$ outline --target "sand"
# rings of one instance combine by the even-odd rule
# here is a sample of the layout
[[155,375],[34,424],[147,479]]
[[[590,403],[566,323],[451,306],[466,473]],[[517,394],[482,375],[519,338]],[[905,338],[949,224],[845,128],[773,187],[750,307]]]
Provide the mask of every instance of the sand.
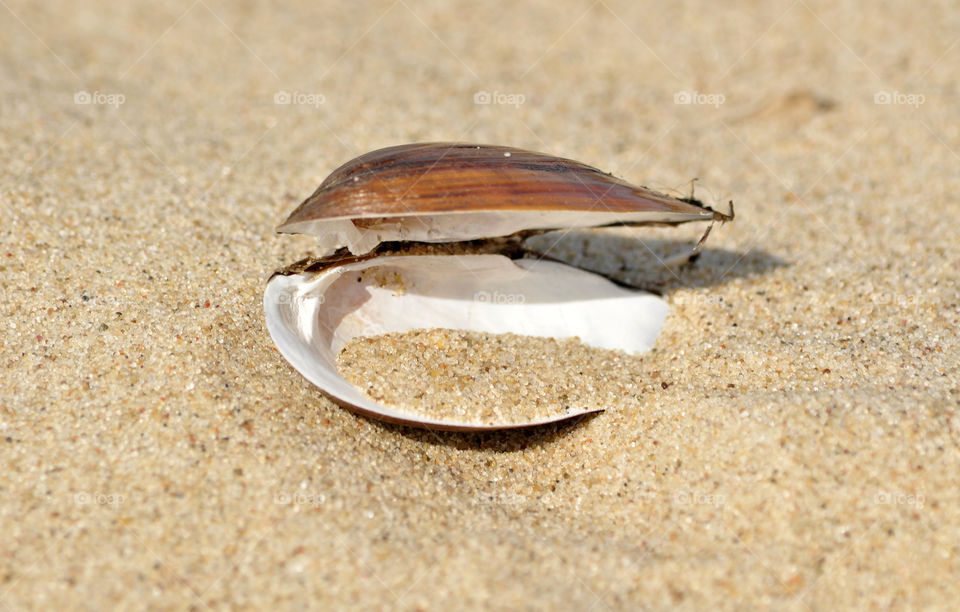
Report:
[[362,337],[349,341],[337,356],[337,365],[341,375],[375,401],[405,412],[412,418],[457,423],[505,426],[559,418],[588,411],[614,409],[641,399],[642,357],[621,352],[588,347],[576,338],[534,338],[511,333],[500,334],[444,329],[430,329]]
[[[0,4],[0,304],[3,330],[0,358],[0,608],[238,608],[463,609],[956,608],[960,532],[958,485],[960,268],[955,217],[960,204],[957,15],[948,4],[884,6],[845,2],[640,5],[626,2],[442,3],[402,2],[249,4],[209,1],[127,4],[6,1]],[[312,238],[275,235],[273,228],[337,166],[372,148],[425,140],[458,140],[518,146],[573,158],[653,188],[685,195],[697,176],[696,196],[719,208],[734,199],[738,219],[715,229],[696,267],[664,271],[657,258],[689,248],[702,227],[570,232],[550,247],[551,255],[657,287],[672,308],[663,333],[634,375],[643,398],[563,426],[483,435],[433,432],[380,424],[333,405],[280,358],[264,327],[261,294],[270,273],[311,253]]]

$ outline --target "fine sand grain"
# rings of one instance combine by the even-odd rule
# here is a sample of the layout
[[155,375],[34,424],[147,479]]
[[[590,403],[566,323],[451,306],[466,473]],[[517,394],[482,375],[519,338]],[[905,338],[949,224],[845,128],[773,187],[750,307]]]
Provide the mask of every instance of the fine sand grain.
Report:
[[421,417],[463,423],[514,424],[560,416],[575,411],[613,409],[641,400],[642,388],[637,376],[642,370],[641,358],[622,353],[591,348],[574,339],[530,338],[513,334],[494,334],[436,329],[389,334],[368,338],[357,338],[348,343],[338,356],[338,365],[345,378],[375,400]]

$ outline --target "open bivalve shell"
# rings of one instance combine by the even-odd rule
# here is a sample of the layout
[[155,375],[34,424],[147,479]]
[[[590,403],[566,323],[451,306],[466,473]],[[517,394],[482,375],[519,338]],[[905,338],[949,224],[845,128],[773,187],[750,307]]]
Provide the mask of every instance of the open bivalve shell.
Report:
[[[676,199],[628,183],[578,162],[506,147],[443,143],[396,146],[365,154],[337,169],[278,229],[318,235],[323,255],[280,270],[268,282],[264,299],[267,327],[280,352],[296,370],[338,403],[377,419],[437,429],[478,430],[539,425],[599,410],[573,407],[551,416],[506,423],[426,417],[399,407],[382,405],[353,386],[337,371],[336,356],[343,346],[354,338],[429,328],[439,328],[560,338],[576,337],[589,346],[638,353],[651,349],[667,314],[667,304],[657,296],[615,284],[603,276],[532,255],[522,242],[529,234],[559,228],[678,223],[732,219],[693,200]],[[493,295],[522,295],[520,302],[485,299]]]

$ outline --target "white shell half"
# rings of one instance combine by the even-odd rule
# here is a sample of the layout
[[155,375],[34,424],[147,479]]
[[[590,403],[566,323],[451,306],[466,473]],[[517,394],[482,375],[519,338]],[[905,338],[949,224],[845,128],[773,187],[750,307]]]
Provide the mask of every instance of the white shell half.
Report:
[[268,330],[280,352],[297,371],[339,403],[347,405],[378,419],[440,429],[480,430],[530,426],[567,419],[598,410],[582,409],[541,420],[505,425],[426,419],[416,414],[379,404],[348,382],[337,372],[336,355],[352,338],[429,328],[442,328],[560,338],[576,337],[589,346],[639,353],[653,346],[669,309],[665,301],[645,292],[623,288],[596,274],[555,262],[530,259],[513,260],[501,255],[416,255],[378,257],[309,273],[272,277],[263,296]]

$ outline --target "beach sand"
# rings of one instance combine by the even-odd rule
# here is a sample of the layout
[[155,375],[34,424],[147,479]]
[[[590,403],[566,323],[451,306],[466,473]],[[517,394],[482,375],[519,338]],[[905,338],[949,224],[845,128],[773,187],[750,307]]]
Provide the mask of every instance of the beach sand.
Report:
[[[438,2],[236,3],[213,0],[127,4],[8,1],[0,4],[0,309],[0,608],[235,608],[464,609],[954,608],[959,600],[960,508],[958,497],[960,262],[956,216],[960,204],[957,13],[946,4],[874,6],[856,2],[695,3],[643,7],[626,1],[499,3]],[[721,210],[733,199],[737,220],[715,228],[697,265],[670,273],[656,257],[688,250],[704,227],[577,231],[556,240],[550,255],[657,287],[672,308],[664,332],[633,373],[637,396],[592,417],[530,430],[479,434],[445,433],[380,424],[334,405],[281,359],[265,329],[261,296],[270,273],[311,253],[313,238],[275,235],[274,227],[336,167],[363,152],[393,144],[437,140],[506,144],[576,159],[637,183],[686,196],[696,176],[696,196]],[[592,379],[600,397],[626,376]]]

